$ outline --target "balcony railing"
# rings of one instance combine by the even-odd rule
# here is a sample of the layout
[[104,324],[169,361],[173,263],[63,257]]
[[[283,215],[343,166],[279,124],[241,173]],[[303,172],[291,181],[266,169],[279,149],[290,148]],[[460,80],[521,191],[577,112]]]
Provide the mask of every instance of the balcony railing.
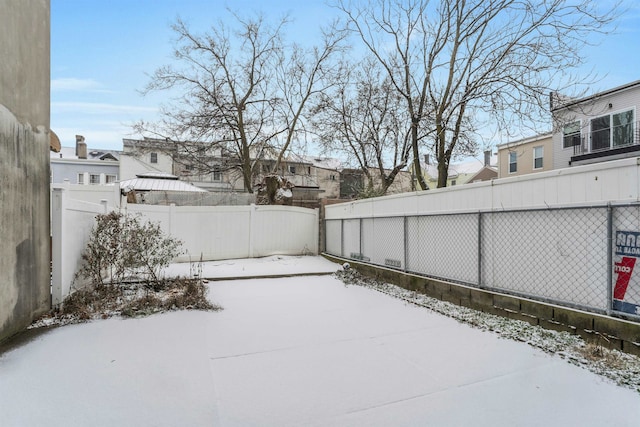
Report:
[[590,132],[581,136],[580,143],[574,146],[574,153],[571,161],[575,161],[587,159],[631,152],[640,151],[640,121],[638,122]]

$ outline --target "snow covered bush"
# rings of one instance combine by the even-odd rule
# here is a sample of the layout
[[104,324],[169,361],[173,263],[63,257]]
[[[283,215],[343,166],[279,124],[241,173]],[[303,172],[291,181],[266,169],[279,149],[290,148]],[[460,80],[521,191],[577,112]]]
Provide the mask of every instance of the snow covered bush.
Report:
[[180,252],[181,242],[174,238],[165,235],[160,228],[159,224],[145,221],[138,215],[129,215],[113,211],[106,214],[98,215],[88,243],[82,256],[84,263],[77,275],[82,278],[87,279],[94,285],[103,285],[109,283],[117,283],[127,280],[137,280],[157,282],[162,268],[166,267]]

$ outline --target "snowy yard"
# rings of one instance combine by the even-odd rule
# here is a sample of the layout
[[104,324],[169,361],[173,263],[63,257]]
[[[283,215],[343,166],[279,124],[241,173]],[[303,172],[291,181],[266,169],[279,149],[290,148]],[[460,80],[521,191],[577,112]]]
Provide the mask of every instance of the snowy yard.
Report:
[[[463,426],[640,426],[640,394],[523,342],[500,338],[496,333],[474,328],[453,319],[364,286],[347,286],[335,277],[314,275],[282,278],[249,278],[209,282],[211,300],[225,309],[217,312],[181,311],[128,320],[116,318],[54,329],[0,356],[0,426]],[[323,273],[337,270],[337,266],[319,257],[272,257],[260,260],[237,260],[204,265],[204,277],[257,277],[295,273]],[[185,266],[173,266],[174,273]]]

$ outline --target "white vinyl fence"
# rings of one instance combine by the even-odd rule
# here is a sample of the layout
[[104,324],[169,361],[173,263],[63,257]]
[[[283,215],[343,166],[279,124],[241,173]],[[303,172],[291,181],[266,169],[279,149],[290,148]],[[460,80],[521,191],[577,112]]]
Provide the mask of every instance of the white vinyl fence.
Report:
[[57,306],[71,292],[74,276],[81,266],[82,254],[94,225],[96,215],[118,209],[124,213],[141,215],[145,219],[158,223],[164,232],[182,241],[183,254],[173,261],[180,262],[202,260],[207,261],[238,258],[260,257],[274,255],[313,255],[318,254],[319,210],[285,206],[165,206],[129,204],[119,209],[110,203],[115,199],[105,200],[100,203],[90,203],[73,199],[73,194],[63,185],[52,190],[52,303]]

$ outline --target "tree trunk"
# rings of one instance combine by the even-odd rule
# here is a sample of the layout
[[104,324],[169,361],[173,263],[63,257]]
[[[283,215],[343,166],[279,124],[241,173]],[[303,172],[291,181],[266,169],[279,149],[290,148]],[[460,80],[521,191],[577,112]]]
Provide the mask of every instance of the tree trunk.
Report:
[[411,129],[412,137],[412,148],[414,159],[414,169],[415,173],[419,186],[421,190],[427,190],[428,188],[422,172],[420,161],[420,156],[418,148],[418,120],[414,117],[412,120],[412,125]]

